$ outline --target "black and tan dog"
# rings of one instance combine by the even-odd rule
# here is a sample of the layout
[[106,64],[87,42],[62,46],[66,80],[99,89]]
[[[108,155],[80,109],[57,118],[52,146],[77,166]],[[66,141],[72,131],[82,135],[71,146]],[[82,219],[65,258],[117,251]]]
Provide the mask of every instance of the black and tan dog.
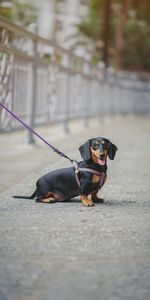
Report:
[[[31,199],[36,198],[36,202],[52,203],[52,202],[68,200],[75,197],[79,195],[82,202],[85,206],[93,206],[93,202],[103,202],[104,199],[98,198],[97,194],[105,182],[107,177],[107,156],[112,160],[114,159],[117,149],[117,147],[107,139],[100,137],[89,139],[85,144],[80,146],[79,150],[83,159],[84,160],[74,166],[67,168],[59,169],[51,172],[43,176],[37,181],[36,188],[35,192],[29,197],[23,196],[14,196],[14,198],[18,198]],[[91,199],[88,199],[88,195],[91,195]]]

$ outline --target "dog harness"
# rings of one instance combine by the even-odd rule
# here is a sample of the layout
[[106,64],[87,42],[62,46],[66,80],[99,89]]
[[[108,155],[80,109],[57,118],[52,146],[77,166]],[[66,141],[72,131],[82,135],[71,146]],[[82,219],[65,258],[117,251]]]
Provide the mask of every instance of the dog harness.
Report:
[[79,172],[88,172],[96,175],[99,176],[99,183],[98,181],[97,185],[96,189],[93,190],[93,192],[98,192],[101,188],[105,182],[106,178],[106,173],[103,172],[99,172],[95,170],[90,168],[78,167],[78,163],[77,165],[76,161],[74,165],[75,169],[76,180],[79,187],[81,186],[80,183],[79,178],[78,176]]

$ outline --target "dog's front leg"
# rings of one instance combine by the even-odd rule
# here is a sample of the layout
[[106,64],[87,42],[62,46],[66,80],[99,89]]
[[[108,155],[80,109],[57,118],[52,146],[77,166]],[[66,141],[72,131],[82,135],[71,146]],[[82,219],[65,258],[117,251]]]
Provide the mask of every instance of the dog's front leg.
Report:
[[85,206],[90,206],[90,207],[94,205],[93,201],[88,199],[87,196],[82,194],[81,196],[80,194],[80,199]]
[[101,198],[98,197],[96,192],[93,192],[91,198],[93,202],[99,203],[103,203],[105,201],[103,200],[105,199]]
[[87,197],[90,193],[90,185],[92,177],[92,174],[85,172],[84,173],[83,171],[82,176],[80,180],[80,200],[82,201],[83,205],[87,206],[91,206],[90,207],[94,205],[92,200],[88,199]]

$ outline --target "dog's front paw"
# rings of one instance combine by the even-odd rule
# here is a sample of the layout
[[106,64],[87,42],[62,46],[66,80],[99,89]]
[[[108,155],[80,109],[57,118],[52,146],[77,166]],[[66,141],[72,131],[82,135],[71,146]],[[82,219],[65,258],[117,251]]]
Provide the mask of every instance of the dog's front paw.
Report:
[[94,202],[97,203],[104,203],[104,198],[101,198],[97,197],[93,199],[92,197],[92,201]]
[[90,206],[90,207],[94,206],[94,205],[93,201],[88,199],[85,195],[80,195],[80,198],[84,206]]
[[93,202],[98,203],[103,203],[104,202],[104,198],[99,198],[96,194],[92,194],[92,197],[91,198]]

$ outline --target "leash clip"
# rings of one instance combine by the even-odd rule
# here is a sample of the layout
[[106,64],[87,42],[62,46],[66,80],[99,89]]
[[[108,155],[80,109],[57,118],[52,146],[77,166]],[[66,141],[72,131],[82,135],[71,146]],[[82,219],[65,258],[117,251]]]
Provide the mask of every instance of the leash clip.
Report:
[[75,170],[75,175],[78,186],[80,189],[80,183],[79,179],[78,174],[80,171],[79,167],[78,166],[78,162],[75,160],[73,160],[72,163]]
[[75,174],[78,174],[79,173],[79,169],[76,169],[75,172]]
[[74,169],[75,167],[75,173],[76,175],[80,172],[77,161],[75,159],[73,162]]

